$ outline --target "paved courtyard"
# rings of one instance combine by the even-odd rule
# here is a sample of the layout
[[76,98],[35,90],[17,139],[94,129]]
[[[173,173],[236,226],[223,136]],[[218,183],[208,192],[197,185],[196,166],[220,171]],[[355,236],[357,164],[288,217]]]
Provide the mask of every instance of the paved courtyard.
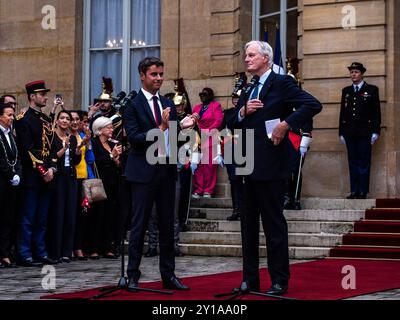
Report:
[[[68,264],[60,264],[55,266],[56,274],[56,290],[44,290],[42,287],[42,280],[45,275],[41,274],[43,268],[25,268],[21,267],[14,269],[0,269],[0,300],[36,300],[45,295],[56,293],[74,292],[117,283],[120,276],[120,260],[113,260],[102,259],[97,261],[75,261]],[[176,259],[176,273],[180,278],[191,276],[202,275],[241,270],[241,258],[217,257],[184,256]],[[158,257],[151,258],[143,258],[141,269],[142,273],[141,282],[153,281],[160,280],[158,265]],[[353,298],[350,300],[400,300],[400,289],[393,290]],[[297,263],[301,261],[296,260],[291,263]]]

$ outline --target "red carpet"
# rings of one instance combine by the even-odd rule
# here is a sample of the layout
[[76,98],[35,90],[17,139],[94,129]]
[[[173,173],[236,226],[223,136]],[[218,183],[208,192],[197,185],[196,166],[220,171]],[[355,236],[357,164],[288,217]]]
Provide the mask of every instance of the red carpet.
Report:
[[399,220],[400,222],[400,209],[388,209],[384,208],[386,209],[370,209],[366,210],[366,213],[365,218],[368,220]]
[[376,202],[376,207],[379,208],[400,208],[400,198],[388,198],[386,199],[377,199]]
[[[291,266],[291,277],[289,290],[286,296],[302,300],[338,300],[360,295],[400,288],[400,262],[389,261],[346,260],[326,259],[317,261],[295,264]],[[213,294],[229,292],[240,284],[242,277],[241,271],[194,277],[183,279],[183,282],[191,287],[191,291],[177,292],[172,296],[166,296],[143,292],[137,293],[129,293],[125,291],[120,291],[108,297],[107,300],[216,300]],[[344,290],[341,285],[343,279],[347,274],[342,274],[342,268],[347,265],[352,265],[356,271],[356,290]],[[43,296],[42,299],[83,299],[92,297],[100,292],[97,288],[89,291]],[[265,291],[271,284],[265,268],[260,271],[262,285],[261,290]],[[150,283],[142,283],[141,286],[154,289],[162,289],[160,281]],[[242,298],[253,300],[261,300],[266,298],[255,296],[246,296]]]
[[330,250],[330,257],[347,258],[378,259],[389,259],[400,260],[400,199],[376,199],[376,208],[367,209],[365,213],[365,220],[356,222],[354,226],[354,232],[343,236],[343,245],[338,246]]

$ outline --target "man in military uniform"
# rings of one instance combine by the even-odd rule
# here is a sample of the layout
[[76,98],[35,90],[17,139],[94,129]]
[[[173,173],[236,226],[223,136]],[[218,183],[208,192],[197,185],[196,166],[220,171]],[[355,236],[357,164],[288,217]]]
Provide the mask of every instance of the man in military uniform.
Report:
[[19,258],[19,264],[23,266],[37,266],[43,264],[55,264],[56,262],[48,257],[45,242],[46,227],[51,195],[50,186],[56,171],[56,163],[50,153],[54,133],[52,129],[52,123],[50,118],[41,111],[46,105],[48,99],[47,92],[51,90],[46,89],[44,81],[40,80],[34,82],[28,83],[26,87],[29,103],[29,108],[17,122],[16,129],[19,136],[23,170],[22,174],[23,188],[23,201],[21,209],[21,219],[19,224],[17,249]]
[[[300,198],[302,186],[302,175],[300,167],[300,162],[302,167],[304,166],[305,157],[312,140],[311,135],[313,128],[313,120],[310,119],[300,128],[293,127],[289,129],[289,139],[290,143],[288,144],[290,165],[290,176],[287,182],[287,189],[285,195],[284,209],[289,210],[301,210]],[[296,58],[288,58],[287,65],[288,75],[292,77],[296,85],[301,86],[299,75],[299,60]]]
[[101,116],[109,118],[112,120],[114,129],[113,135],[113,139],[117,140],[121,143],[123,138],[122,127],[122,118],[117,109],[113,105],[113,86],[112,79],[103,77],[102,88],[102,92],[97,101],[98,101],[95,105],[90,107],[88,116],[91,122],[90,127],[91,128],[94,121]]
[[366,68],[360,62],[354,62],[348,67],[353,85],[344,88],[342,92],[340,116],[339,121],[339,134],[341,142],[347,146],[350,177],[351,193],[347,198],[350,199],[365,199],[369,191],[369,185],[371,161],[371,146],[376,142],[380,135],[381,117],[379,93],[378,87],[366,83],[363,79]]

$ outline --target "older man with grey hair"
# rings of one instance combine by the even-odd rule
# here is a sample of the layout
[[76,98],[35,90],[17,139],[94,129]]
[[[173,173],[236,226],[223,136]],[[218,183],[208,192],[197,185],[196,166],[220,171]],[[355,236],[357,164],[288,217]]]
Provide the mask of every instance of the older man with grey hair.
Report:
[[288,146],[288,132],[291,127],[299,127],[322,110],[322,106],[315,98],[300,89],[293,81],[291,77],[277,74],[272,70],[273,60],[272,48],[268,43],[259,41],[251,41],[245,45],[245,63],[247,71],[253,75],[252,86],[245,89],[242,94],[236,107],[236,112],[227,122],[230,129],[254,130],[254,153],[245,156],[254,158],[254,170],[245,176],[244,197],[244,206],[241,221],[243,259],[243,280],[245,287],[253,291],[260,291],[259,260],[259,227],[260,213],[266,239],[268,255],[268,269],[272,284],[267,293],[275,295],[281,295],[287,292],[290,275],[289,268],[288,231],[287,223],[283,214],[284,196],[286,188],[286,182],[290,174]]

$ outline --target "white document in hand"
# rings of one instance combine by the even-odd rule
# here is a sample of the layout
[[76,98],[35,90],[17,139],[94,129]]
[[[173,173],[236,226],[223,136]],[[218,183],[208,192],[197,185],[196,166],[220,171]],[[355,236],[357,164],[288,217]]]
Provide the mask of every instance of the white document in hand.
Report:
[[268,138],[271,139],[273,130],[274,130],[277,125],[281,122],[279,118],[276,119],[265,121],[266,130]]

